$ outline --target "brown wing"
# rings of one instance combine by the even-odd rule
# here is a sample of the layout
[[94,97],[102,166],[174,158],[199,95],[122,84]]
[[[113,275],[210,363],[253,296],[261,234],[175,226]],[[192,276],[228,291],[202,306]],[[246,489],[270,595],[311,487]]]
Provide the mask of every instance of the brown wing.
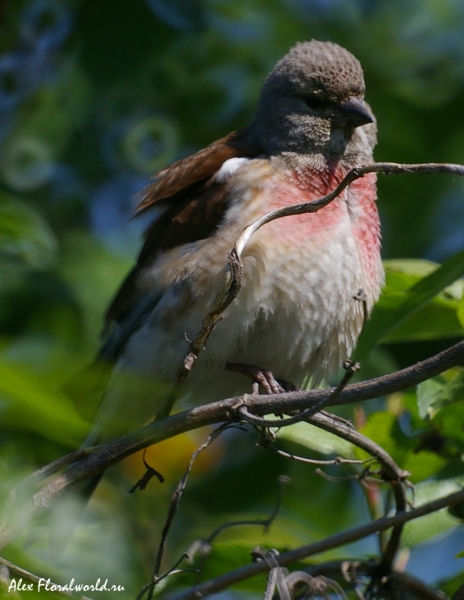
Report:
[[207,238],[217,228],[226,211],[228,198],[223,192],[224,185],[214,181],[213,177],[225,161],[234,157],[255,157],[261,153],[260,149],[253,146],[246,142],[246,130],[232,133],[195,154],[177,162],[163,170],[156,176],[145,192],[137,208],[137,215],[158,204],[167,204],[167,209],[150,225],[145,234],[145,240],[136,265],[125,280],[106,313],[105,331],[113,321],[120,322],[131,309],[137,297],[136,284],[140,270],[155,259],[158,253],[184,244]]
[[147,188],[136,210],[138,215],[158,202],[168,198],[172,199],[180,193],[182,195],[193,186],[210,177],[217,172],[223,163],[230,158],[237,157],[250,157],[257,156],[261,151],[247,141],[247,130],[240,130],[231,133],[196,153],[174,163],[161,171],[153,177],[153,182]]

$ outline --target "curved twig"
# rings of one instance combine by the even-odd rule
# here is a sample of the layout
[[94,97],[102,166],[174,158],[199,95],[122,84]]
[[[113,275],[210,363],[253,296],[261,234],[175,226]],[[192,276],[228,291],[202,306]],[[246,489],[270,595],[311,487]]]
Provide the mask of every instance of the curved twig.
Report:
[[290,482],[290,479],[286,476],[280,475],[277,482],[279,483],[277,499],[270,515],[264,519],[252,519],[227,522],[220,525],[206,538],[203,540],[209,545],[211,545],[216,537],[221,533],[227,529],[233,527],[247,525],[256,525],[261,526],[266,530],[269,528],[278,515],[282,503],[284,486]]
[[[381,478],[385,481],[390,483],[396,506],[397,514],[407,509],[407,503],[405,489],[403,485],[410,473],[399,468],[388,453],[380,446],[350,427],[346,427],[335,418],[323,413],[317,413],[307,421],[352,443],[366,451],[378,461],[381,466]],[[403,523],[394,526],[378,567],[378,579],[391,572],[392,564],[397,552],[403,528]]]
[[195,451],[192,455],[187,468],[182,478],[176,488],[172,496],[165,524],[163,529],[156,559],[153,571],[152,580],[153,585],[148,589],[148,596],[149,600],[153,597],[154,587],[156,583],[160,580],[159,574],[165,550],[168,534],[170,530],[182,496],[187,484],[188,479],[194,464],[199,454],[205,450],[215,439],[231,426],[228,422],[220,426],[211,433],[208,437]]
[[266,518],[246,519],[227,522],[220,525],[216,528],[205,538],[200,540],[196,540],[189,549],[187,553],[188,558],[192,561],[196,553],[200,551],[201,559],[198,568],[198,582],[203,572],[207,557],[211,550],[213,541],[224,531],[232,527],[245,526],[261,526],[267,531],[279,513],[282,503],[284,486],[288,484],[291,480],[287,476],[281,475],[278,479],[279,485],[277,499],[270,515]]
[[312,459],[290,453],[274,447],[269,441],[264,444],[262,444],[265,449],[269,450],[282,457],[287,458],[306,464],[323,466],[347,464],[354,465],[361,465],[371,463],[375,460],[372,457],[364,460],[352,459],[347,459],[338,455],[333,459]]
[[464,176],[464,165],[445,163],[400,164],[391,162],[381,162],[364,165],[354,166],[330,194],[316,200],[280,208],[263,215],[245,228],[236,242],[229,255],[229,261],[219,288],[198,334],[191,343],[188,351],[177,374],[175,391],[168,401],[160,414],[161,418],[167,416],[178,396],[180,388],[196,362],[214,328],[221,319],[224,312],[237,296],[240,290],[242,282],[243,267],[241,256],[251,236],[263,226],[273,221],[284,217],[317,212],[326,206],[341,194],[343,190],[356,180],[370,173],[382,173],[386,175],[393,175],[409,173],[446,173]]
[[[395,501],[397,514],[407,509],[407,499],[404,485],[410,473],[399,468],[388,453],[380,446],[358,432],[352,428],[347,428],[334,418],[331,423],[327,415],[320,413],[307,420],[321,428],[349,441],[367,452],[377,460],[381,466],[381,477],[384,481],[389,482]],[[391,567],[399,547],[403,526],[403,522],[394,526],[386,546],[382,554],[381,560],[378,566],[377,577],[380,579],[391,572]]]

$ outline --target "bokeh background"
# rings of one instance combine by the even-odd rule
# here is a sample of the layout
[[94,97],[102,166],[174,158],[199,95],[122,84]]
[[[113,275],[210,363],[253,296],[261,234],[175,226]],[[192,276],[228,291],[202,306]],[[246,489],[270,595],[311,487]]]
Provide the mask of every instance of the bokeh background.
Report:
[[[91,360],[97,349],[104,309],[133,261],[146,221],[130,218],[138,193],[157,170],[250,122],[261,85],[274,64],[295,42],[313,38],[334,41],[354,52],[365,69],[367,96],[379,123],[377,160],[401,162],[464,162],[464,3],[460,0],[130,0],[0,0],[0,486],[3,494],[31,471],[77,447],[90,426],[76,411],[62,386]],[[293,465],[255,448],[256,438],[251,432],[226,435],[198,464],[168,551],[170,565],[191,542],[233,516],[269,514],[277,493],[277,477],[281,472],[294,476],[281,517],[266,536],[255,526],[229,538],[231,549],[238,539],[282,547],[305,543],[367,518],[363,492],[353,483],[328,484],[300,465]],[[203,431],[165,444],[150,452],[150,459],[168,478],[163,486],[153,483],[147,493],[132,495],[126,493],[143,471],[141,457],[133,457],[107,475],[66,556],[56,562],[49,552],[55,541],[45,534],[47,523],[31,525],[34,534],[8,550],[6,556],[38,573],[58,579],[91,582],[106,574],[133,595],[148,578],[169,496],[192,451],[205,436]],[[441,262],[464,247],[464,181],[444,175],[380,177],[379,205],[383,226],[384,258],[416,258]],[[424,545],[412,553],[411,571],[434,583],[460,569],[455,532],[443,542],[447,558],[440,562],[436,536],[418,533],[412,546],[433,539],[434,561]],[[389,344],[371,370],[375,371],[407,364],[447,345],[438,335],[427,341]],[[364,555],[375,550],[374,541],[349,549]],[[240,546],[234,558],[248,561]]]

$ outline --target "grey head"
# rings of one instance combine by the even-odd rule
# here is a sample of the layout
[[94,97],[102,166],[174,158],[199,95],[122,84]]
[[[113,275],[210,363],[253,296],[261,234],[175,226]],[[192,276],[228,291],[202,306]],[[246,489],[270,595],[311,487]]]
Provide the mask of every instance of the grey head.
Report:
[[359,62],[350,52],[334,43],[313,40],[295,45],[277,64],[265,82],[261,92],[254,121],[249,129],[250,136],[269,155],[288,153],[322,155],[326,158],[337,160],[346,153],[348,145],[352,146],[353,153],[357,154],[366,144],[357,139],[352,139],[356,128],[363,127],[369,154],[375,144],[375,119],[369,107],[364,101],[365,86],[363,72]]

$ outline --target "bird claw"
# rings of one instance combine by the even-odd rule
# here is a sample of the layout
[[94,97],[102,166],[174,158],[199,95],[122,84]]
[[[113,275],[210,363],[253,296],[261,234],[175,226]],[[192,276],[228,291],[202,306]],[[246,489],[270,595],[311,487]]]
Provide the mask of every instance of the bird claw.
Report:
[[253,383],[253,393],[256,393],[257,386],[261,386],[266,394],[275,394],[284,393],[290,391],[296,391],[299,389],[288,381],[276,379],[273,374],[272,371],[258,367],[254,365],[250,365],[237,363],[227,363],[226,369],[229,370],[241,373],[249,377]]

